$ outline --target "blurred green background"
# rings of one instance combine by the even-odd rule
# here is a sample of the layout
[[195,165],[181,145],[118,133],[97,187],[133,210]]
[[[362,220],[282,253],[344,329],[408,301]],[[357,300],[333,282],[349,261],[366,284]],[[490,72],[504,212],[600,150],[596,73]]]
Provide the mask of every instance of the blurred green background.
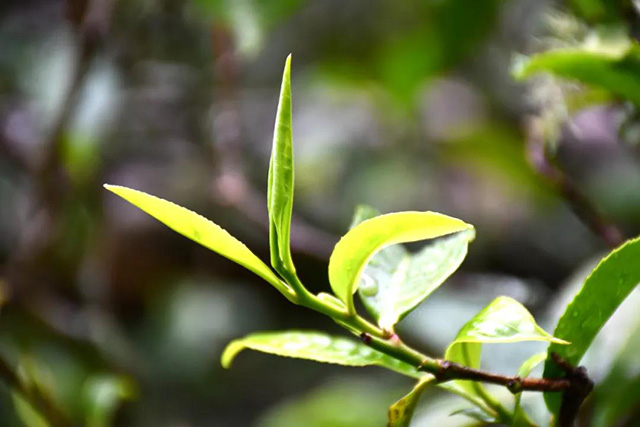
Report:
[[[565,174],[603,214],[630,236],[640,232],[640,168],[635,107],[598,96],[574,109],[567,103],[567,86],[547,77],[517,83],[510,73],[515,57],[583,38],[588,29],[613,22],[632,35],[639,16],[629,4],[614,1],[464,0],[5,0],[0,3],[0,355],[26,381],[35,383],[82,425],[153,426],[383,426],[387,407],[405,393],[412,383],[377,368],[350,369],[247,352],[227,371],[220,367],[219,356],[227,341],[256,330],[316,328],[338,333],[338,327],[319,315],[291,305],[267,285],[235,265],[176,234],[102,189],[105,182],[133,187],[179,203],[214,220],[267,260],[266,175],[282,67],[287,54],[293,53],[293,115],[296,182],[292,244],[300,276],[314,292],[328,291],[326,268],[333,245],[346,230],[356,205],[365,202],[383,211],[432,210],[456,216],[476,226],[477,236],[460,271],[400,327],[410,343],[438,357],[465,321],[498,295],[510,295],[528,306],[544,328],[552,328],[567,295],[608,247],[566,205],[557,188],[531,166],[530,123],[541,118],[557,135],[555,152]],[[639,316],[628,308],[617,315],[588,367],[603,387],[589,405],[591,415],[618,410],[606,387],[622,377],[638,390],[640,367],[632,352]],[[415,425],[470,425],[468,418],[448,415],[465,406],[461,400],[432,391],[418,409]],[[0,384],[0,426],[41,425],[37,415],[4,384]],[[542,343],[488,348],[483,366],[510,374]],[[620,425],[638,425],[640,412],[626,409]],[[540,414],[540,396],[530,395],[524,401]]]

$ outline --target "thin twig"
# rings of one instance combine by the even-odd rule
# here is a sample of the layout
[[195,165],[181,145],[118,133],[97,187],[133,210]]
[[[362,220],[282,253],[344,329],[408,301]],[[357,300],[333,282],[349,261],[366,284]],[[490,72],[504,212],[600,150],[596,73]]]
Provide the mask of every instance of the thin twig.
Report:
[[571,381],[565,378],[552,379],[511,376],[502,375],[471,368],[452,362],[444,360],[437,360],[441,367],[440,371],[432,372],[440,382],[452,380],[469,380],[505,386],[508,389],[515,394],[524,391],[551,392],[563,392],[571,389]]
[[614,249],[624,242],[625,238],[623,233],[618,226],[608,219],[602,213],[585,195],[562,169],[549,150],[540,124],[537,119],[532,118],[527,125],[527,148],[529,161],[533,168],[549,182],[563,198],[571,209],[578,217],[591,231],[602,239],[606,245]]
[[588,376],[585,367],[573,367],[553,353],[552,359],[565,373],[565,377],[559,378],[535,378],[503,375],[468,367],[446,360],[430,358],[403,343],[396,334],[389,337],[374,336],[364,331],[360,336],[362,342],[371,347],[394,358],[415,366],[418,370],[432,374],[439,383],[455,380],[468,380],[504,386],[514,394],[525,391],[546,392],[563,392],[562,404],[559,416],[558,427],[571,427],[581,405],[591,392],[593,388],[593,382]]

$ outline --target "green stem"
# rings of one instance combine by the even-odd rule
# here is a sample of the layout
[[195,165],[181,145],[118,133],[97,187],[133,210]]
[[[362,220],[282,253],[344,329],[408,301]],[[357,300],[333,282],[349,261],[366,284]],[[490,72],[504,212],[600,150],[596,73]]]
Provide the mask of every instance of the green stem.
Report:
[[479,382],[472,382],[475,391],[480,398],[484,401],[486,405],[494,411],[497,415],[499,421],[508,425],[512,425],[514,418],[515,414],[512,413],[506,408],[496,399],[492,395],[488,393],[487,389]]
[[[472,384],[474,390],[486,405],[495,412],[499,421],[511,425],[515,415],[508,410],[497,400],[489,393],[482,383],[474,381]],[[469,363],[471,359],[469,353],[469,346],[463,346],[464,351],[465,363]]]
[[513,422],[515,414],[511,412],[492,396],[478,383],[482,382],[505,386],[513,393],[525,391],[552,392],[562,392],[566,395],[571,393],[572,380],[568,378],[524,378],[501,375],[467,367],[453,362],[431,358],[403,343],[399,337],[394,333],[382,330],[357,314],[350,312],[346,306],[340,306],[335,302],[324,300],[308,291],[300,281],[296,274],[287,272],[283,277],[295,293],[295,303],[330,317],[339,324],[351,332],[360,336],[365,344],[387,355],[416,367],[416,369],[434,375],[439,383],[455,380],[470,380],[477,384],[476,391],[478,395],[487,406],[494,412],[501,422],[508,423]]

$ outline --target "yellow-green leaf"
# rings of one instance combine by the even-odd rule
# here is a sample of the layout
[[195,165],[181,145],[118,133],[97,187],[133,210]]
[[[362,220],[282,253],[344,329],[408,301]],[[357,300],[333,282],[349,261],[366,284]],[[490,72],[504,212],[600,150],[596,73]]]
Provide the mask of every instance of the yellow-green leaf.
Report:
[[533,317],[525,307],[514,299],[504,296],[495,299],[461,328],[452,345],[464,342],[469,343],[504,343],[526,341],[544,341],[565,345],[569,343],[551,335],[538,326]]
[[[411,253],[400,244],[388,246],[380,250],[371,258],[363,271],[358,289],[358,294],[365,307],[376,320],[381,328],[389,330],[423,301],[447,279],[450,275],[456,271],[466,256],[469,242],[474,238],[475,232],[471,229],[429,241],[419,252]],[[351,228],[364,221],[381,214],[371,207],[362,205],[356,210]]]
[[115,185],[104,185],[106,189],[121,197],[177,232],[207,248],[243,266],[258,275],[285,294],[289,291],[287,286],[277,277],[273,271],[242,243],[232,236],[226,231],[211,221],[196,213],[173,203],[137,190]]
[[[524,341],[543,341],[564,344],[568,343],[552,336],[539,327],[527,309],[518,302],[511,298],[503,296],[498,297],[463,326],[454,340],[449,346],[445,354],[445,359],[454,362],[476,369],[480,368],[481,354],[481,347],[483,343],[508,343]],[[478,396],[486,392],[481,384],[471,381],[453,380],[454,387],[468,394]]]
[[232,341],[225,349],[221,357],[222,366],[228,368],[238,353],[245,349],[250,349],[266,353],[287,357],[311,360],[326,363],[358,367],[374,365],[384,367],[414,378],[420,378],[426,374],[417,371],[415,367],[400,361],[351,339],[332,336],[318,331],[280,331],[276,332],[262,332],[250,334],[243,338]]
[[268,178],[268,207],[270,222],[270,237],[271,263],[278,272],[283,275],[282,271],[293,273],[295,269],[292,261],[290,249],[290,234],[294,186],[294,173],[292,139],[292,108],[290,75],[291,61],[291,55],[288,56],[285,64],[275,125],[272,150]]
[[352,295],[357,291],[363,270],[370,259],[375,253],[384,247],[394,244],[424,240],[438,237],[473,228],[459,219],[432,212],[398,212],[379,216],[365,221],[352,228],[337,244],[331,256],[329,264],[329,278],[331,286],[336,296],[346,303],[350,311],[354,311]]
[[411,392],[390,406],[388,413],[388,427],[409,427],[411,420],[420,397],[426,388],[432,384],[436,378],[430,375],[421,378],[411,391]]

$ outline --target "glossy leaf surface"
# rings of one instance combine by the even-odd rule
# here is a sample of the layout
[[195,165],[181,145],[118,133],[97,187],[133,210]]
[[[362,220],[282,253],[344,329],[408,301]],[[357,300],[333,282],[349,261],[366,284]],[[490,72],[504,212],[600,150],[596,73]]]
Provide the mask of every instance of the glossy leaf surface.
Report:
[[388,427],[409,427],[414,412],[420,397],[426,388],[434,382],[435,378],[430,375],[422,378],[408,394],[390,406],[388,414]]
[[110,185],[105,185],[106,189],[116,194],[177,232],[207,248],[243,266],[256,274],[279,289],[286,287],[274,272],[243,244],[223,229],[211,221],[194,212],[173,203],[140,191],[120,186]]
[[331,286],[336,296],[346,303],[350,311],[354,311],[352,296],[358,288],[364,268],[373,255],[382,248],[394,244],[430,239],[473,228],[459,219],[432,212],[400,212],[380,216],[366,220],[351,229],[337,244],[331,256],[329,266],[329,278]]
[[[572,364],[577,365],[580,361],[599,331],[623,301],[640,282],[640,237],[627,242],[609,254],[601,261],[587,278],[572,302],[567,307],[558,322],[553,335],[572,341],[570,346],[563,346],[552,344],[548,350],[548,355],[554,352]],[[561,376],[561,372],[548,356],[543,377],[550,378]],[[552,393],[545,393],[545,400],[549,409],[555,413],[559,410],[560,402],[560,397]]]
[[[483,343],[505,343],[525,341],[541,341],[561,343],[567,343],[550,335],[537,325],[534,319],[527,309],[518,302],[511,298],[502,296],[497,298],[477,314],[462,327],[455,339],[449,346],[445,354],[445,359],[476,369],[480,368],[481,354],[481,347]],[[457,380],[452,383],[467,393],[478,396],[481,384],[468,381]]]
[[[363,271],[358,289],[358,293],[364,305],[383,329],[389,330],[444,282],[460,265],[466,256],[469,243],[474,235],[474,229],[456,233],[429,242],[418,253],[412,254],[401,245],[387,246],[376,253],[370,260]],[[354,216],[352,227],[367,219],[380,214],[372,207],[360,206]]]
[[461,328],[452,345],[460,343],[502,343],[526,341],[543,341],[561,344],[567,344],[567,342],[552,336],[537,325],[533,317],[523,305],[511,298],[502,296],[495,299]]
[[414,378],[420,378],[426,374],[418,372],[415,367],[395,359],[354,340],[341,337],[332,336],[321,332],[311,331],[284,331],[280,332],[266,332],[254,333],[240,339],[232,341],[223,352],[221,359],[222,366],[228,368],[238,353],[245,349],[250,349],[266,353],[287,357],[311,360],[319,362],[359,367],[375,365],[387,368]]
[[283,75],[280,95],[276,118],[268,179],[268,207],[270,223],[270,238],[271,260],[272,264],[276,270],[283,268],[287,271],[294,273],[295,269],[291,258],[290,245],[290,231],[293,201],[294,181],[293,151],[292,144],[292,108],[290,75],[291,61],[291,54],[286,61]]

